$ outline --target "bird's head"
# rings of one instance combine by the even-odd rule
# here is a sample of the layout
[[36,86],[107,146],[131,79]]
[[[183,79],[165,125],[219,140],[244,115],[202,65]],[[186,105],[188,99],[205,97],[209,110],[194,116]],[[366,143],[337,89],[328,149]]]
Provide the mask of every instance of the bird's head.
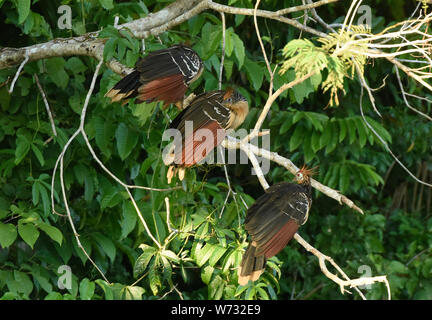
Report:
[[295,174],[294,180],[299,184],[310,184],[310,180],[311,176],[315,175],[317,167],[315,167],[310,169],[305,166],[307,165],[303,165],[303,167],[297,171],[296,176]]
[[231,88],[225,90],[222,103],[225,107],[229,108],[232,112],[233,116],[229,126],[231,129],[235,129],[243,122],[247,115],[249,110],[248,102],[245,97],[238,92]]
[[223,103],[228,106],[241,102],[247,102],[246,98],[238,92],[231,88],[229,88],[225,90],[225,93],[223,97]]

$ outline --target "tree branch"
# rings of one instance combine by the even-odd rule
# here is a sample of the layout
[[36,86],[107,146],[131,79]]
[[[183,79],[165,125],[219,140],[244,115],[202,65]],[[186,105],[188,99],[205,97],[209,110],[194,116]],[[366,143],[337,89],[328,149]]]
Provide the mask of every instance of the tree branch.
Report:
[[[150,14],[145,17],[126,23],[117,26],[118,29],[126,29],[130,31],[134,37],[141,39],[147,38],[152,35],[156,36],[186,21],[196,15],[206,10],[211,9],[222,13],[237,14],[250,16],[254,16],[254,9],[240,8],[223,5],[216,3],[211,0],[178,0],[158,12]],[[9,68],[22,63],[28,54],[28,62],[52,57],[81,55],[88,56],[101,60],[103,56],[104,44],[106,39],[97,38],[99,32],[92,32],[81,36],[69,38],[58,38],[47,42],[20,48],[2,48],[0,51],[0,69]],[[309,33],[322,37],[326,37],[326,34],[309,27],[305,26],[293,19],[287,18],[281,15],[289,13],[316,7],[325,4],[337,1],[338,0],[324,0],[314,4],[283,9],[282,11],[273,12],[264,10],[256,10],[256,16],[277,20]],[[123,76],[131,72],[132,70],[123,66],[115,60],[111,60],[105,63],[112,71]]]

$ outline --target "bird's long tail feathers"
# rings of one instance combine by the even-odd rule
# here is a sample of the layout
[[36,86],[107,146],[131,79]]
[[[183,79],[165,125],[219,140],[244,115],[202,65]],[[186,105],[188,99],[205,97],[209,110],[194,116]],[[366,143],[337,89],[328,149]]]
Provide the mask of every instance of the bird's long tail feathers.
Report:
[[147,102],[151,102],[155,100],[162,101],[166,102],[164,104],[174,103],[181,100],[182,101],[187,88],[183,81],[183,77],[181,73],[168,76],[156,79],[144,84],[137,89],[138,97],[135,103]]
[[137,94],[137,90],[141,84],[139,80],[140,80],[140,75],[138,71],[133,71],[122,79],[111,89],[104,96],[111,98],[112,102],[116,102],[119,101],[124,100],[123,104],[127,103],[128,99],[135,97]]
[[266,259],[264,255],[256,256],[256,247],[254,241],[248,245],[248,246],[243,256],[240,266],[238,270],[238,282],[241,286],[247,284],[249,280],[256,281],[260,276],[264,272],[266,264]]

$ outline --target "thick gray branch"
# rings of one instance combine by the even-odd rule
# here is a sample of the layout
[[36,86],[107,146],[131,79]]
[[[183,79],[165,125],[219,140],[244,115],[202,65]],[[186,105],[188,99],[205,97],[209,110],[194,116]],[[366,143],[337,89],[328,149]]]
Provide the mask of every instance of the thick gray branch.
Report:
[[[232,7],[216,3],[211,0],[178,0],[158,12],[149,14],[145,17],[117,26],[118,29],[127,29],[137,38],[143,39],[153,35],[158,35],[176,26],[207,9],[233,14],[253,16],[253,9],[241,8]],[[9,68],[21,63],[25,58],[27,53],[30,61],[53,57],[63,56],[80,55],[89,56],[101,60],[103,56],[104,43],[107,39],[101,39],[97,38],[98,32],[93,32],[82,36],[70,38],[58,38],[48,42],[21,48],[2,48],[0,51],[0,69]],[[326,34],[301,24],[295,20],[287,18],[281,15],[287,13],[306,9],[308,6],[300,6],[285,9],[275,12],[263,10],[258,10],[256,15],[262,17],[277,20],[318,36],[326,36]],[[110,69],[121,75],[128,74],[131,70],[123,66],[114,59],[106,63]],[[319,1],[315,6],[336,1],[337,0],[330,0],[328,1]]]

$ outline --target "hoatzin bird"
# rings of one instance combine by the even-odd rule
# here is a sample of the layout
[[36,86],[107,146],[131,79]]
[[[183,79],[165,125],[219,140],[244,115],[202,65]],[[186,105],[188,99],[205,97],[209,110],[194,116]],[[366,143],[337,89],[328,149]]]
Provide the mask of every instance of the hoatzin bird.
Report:
[[167,174],[168,182],[178,172],[179,179],[183,180],[185,168],[191,167],[204,159],[215,148],[221,143],[227,134],[228,129],[236,129],[244,120],[248,113],[249,108],[247,100],[240,94],[232,89],[220,90],[203,93],[195,97],[193,101],[174,119],[170,126],[171,129],[177,129],[180,138],[175,138],[170,150],[164,157],[164,163],[170,166]]
[[199,78],[203,70],[203,65],[202,61],[196,52],[190,48],[182,44],[178,44],[166,49],[155,51],[150,53],[145,57],[139,60],[136,64],[135,70],[122,79],[111,89],[104,96],[111,98],[112,102],[122,101],[123,106],[130,99],[136,97],[135,104],[144,102],[149,103],[155,101],[163,101],[165,106],[173,102],[181,109],[183,98],[187,89],[192,82]]
[[304,166],[297,173],[294,179],[298,184],[293,183],[283,182],[272,186],[266,190],[247,211],[245,222],[245,228],[251,237],[251,241],[248,246],[243,256],[238,273],[238,284],[245,285],[249,280],[256,281],[264,271],[267,259],[279,253],[288,243],[297,231],[299,227],[307,221],[310,208],[312,203],[310,177],[314,173]]

